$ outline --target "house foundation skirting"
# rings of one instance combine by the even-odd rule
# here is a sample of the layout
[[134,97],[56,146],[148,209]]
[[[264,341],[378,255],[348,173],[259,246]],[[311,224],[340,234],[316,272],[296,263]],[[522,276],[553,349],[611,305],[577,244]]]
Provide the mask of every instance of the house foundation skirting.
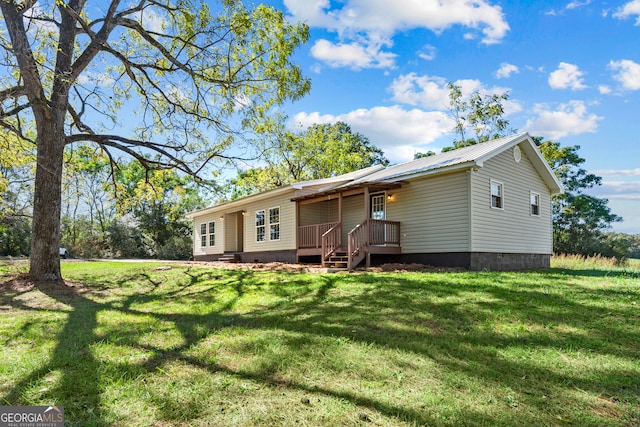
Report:
[[456,253],[419,253],[392,255],[371,255],[371,261],[372,265],[380,265],[386,263],[415,263],[434,266],[447,267],[460,267],[476,271],[486,270],[501,271],[507,271],[531,269],[549,268],[551,255],[545,254],[503,253],[469,252],[460,252]]
[[[276,251],[252,252],[234,252],[237,261],[244,263],[268,263],[273,262],[296,263],[297,259],[297,255],[295,250],[278,250]],[[206,255],[197,255],[194,257],[195,261],[215,261],[227,254],[210,254]]]
[[[500,271],[507,271],[531,269],[550,268],[550,254],[497,253],[475,252],[459,252],[457,253],[422,253],[400,254],[371,254],[371,265],[381,265],[387,263],[415,263],[433,266],[446,267],[459,267],[477,271],[485,270]],[[297,263],[297,254],[295,250],[280,250],[278,251],[250,252],[236,253],[238,261],[246,263],[265,263],[274,262]],[[208,255],[198,255],[194,257],[196,261],[216,261],[226,254],[212,254]]]

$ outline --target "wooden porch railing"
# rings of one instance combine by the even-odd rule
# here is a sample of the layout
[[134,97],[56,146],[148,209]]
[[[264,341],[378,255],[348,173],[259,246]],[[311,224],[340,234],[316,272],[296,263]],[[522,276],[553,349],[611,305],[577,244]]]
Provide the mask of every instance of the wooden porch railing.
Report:
[[337,223],[322,235],[322,260],[323,264],[329,257],[336,253],[336,252],[342,245],[342,223]]
[[347,250],[348,262],[348,270],[350,271],[358,265],[367,255],[370,251],[371,246],[400,246],[400,222],[383,220],[367,219],[352,229],[348,234],[348,246]]
[[336,222],[330,223],[316,224],[305,226],[298,226],[298,240],[297,244],[298,249],[321,248],[322,246],[322,235],[339,223]]
[[382,220],[368,219],[369,237],[369,245],[400,245],[400,222],[394,221]]

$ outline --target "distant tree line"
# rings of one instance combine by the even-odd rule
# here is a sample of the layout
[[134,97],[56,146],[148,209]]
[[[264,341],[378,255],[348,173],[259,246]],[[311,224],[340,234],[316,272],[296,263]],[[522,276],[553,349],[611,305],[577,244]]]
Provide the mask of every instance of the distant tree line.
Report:
[[[61,224],[61,242],[72,257],[93,258],[106,257],[135,258],[188,259],[192,256],[191,224],[184,217],[185,212],[204,206],[200,189],[192,177],[169,170],[146,171],[137,161],[123,162],[114,170],[104,153],[85,145],[69,146],[65,152]],[[33,181],[33,165],[22,165],[15,167],[2,167],[1,173],[5,184],[0,195],[0,256],[29,256],[30,241]]]

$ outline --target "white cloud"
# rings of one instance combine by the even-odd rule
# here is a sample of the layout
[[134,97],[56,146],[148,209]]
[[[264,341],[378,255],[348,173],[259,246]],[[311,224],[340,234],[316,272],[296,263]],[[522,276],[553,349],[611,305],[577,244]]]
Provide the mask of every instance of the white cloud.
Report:
[[[483,0],[459,0],[448,2],[436,0],[397,0],[393,2],[385,0],[348,0],[332,3],[328,0],[284,0],[284,4],[295,19],[303,21],[313,27],[323,28],[338,33],[340,41],[335,43],[326,42],[317,48],[331,59],[339,53],[330,54],[329,49],[346,46],[356,50],[369,50],[369,57],[383,56],[386,61],[360,61],[366,63],[376,63],[380,66],[394,66],[389,57],[390,53],[381,52],[375,53],[375,46],[381,47],[379,40],[389,40],[397,32],[420,28],[425,28],[438,33],[455,26],[459,26],[476,31],[466,33],[475,36],[478,32],[482,34],[482,43],[489,44],[499,43],[510,29],[500,6],[490,4]],[[330,62],[333,67],[343,63],[347,66],[352,66],[352,62],[343,60]],[[425,54],[428,58],[433,56],[429,48]],[[353,41],[360,45],[358,49]],[[316,56],[319,60],[324,57]]]
[[165,18],[154,9],[149,7],[142,10],[142,11],[134,13],[134,18],[146,29],[153,32],[162,33],[165,22]]
[[633,199],[640,199],[640,181],[611,181],[604,179],[601,186],[595,187],[592,191],[593,193],[604,196],[608,198]]
[[[392,100],[408,105],[443,111],[448,111],[450,103],[449,96],[448,81],[442,77],[425,75],[419,75],[415,73],[411,73],[395,78],[388,90],[392,93]],[[460,87],[463,99],[468,99],[472,93],[477,91],[482,95],[500,94],[509,92],[509,89],[500,87],[485,88],[479,80],[461,79],[452,83]],[[502,103],[506,116],[522,110],[519,103],[511,100],[507,100]]]
[[312,46],[311,51],[312,56],[317,59],[326,63],[332,67],[349,67],[354,69],[369,68],[390,68],[394,66],[395,54],[381,51],[382,47],[386,44],[380,43],[372,43],[368,47],[356,42],[343,44],[345,43],[334,44],[324,39],[320,39]]
[[600,94],[606,95],[611,93],[612,91],[612,90],[609,86],[605,85],[599,85],[598,88]]
[[525,126],[524,130],[532,134],[543,136],[544,138],[557,139],[569,135],[576,135],[589,132],[589,133],[597,131],[598,122],[604,118],[593,114],[588,114],[586,106],[583,101],[570,101],[569,103],[560,105],[556,110],[551,110],[548,105],[538,104],[535,108],[536,118],[528,121]]
[[438,110],[447,109],[449,104],[449,90],[447,87],[447,80],[441,77],[424,75],[426,76],[420,76],[415,73],[412,73],[398,77],[394,80],[389,88],[393,95],[392,100],[405,104],[415,106],[420,106]]
[[427,44],[418,52],[418,56],[423,59],[426,60],[431,60],[435,59],[436,55],[436,47],[429,44]]
[[591,2],[591,0],[586,0],[582,2],[578,1],[571,1],[568,5],[567,3],[566,9],[571,10],[571,9],[575,9],[584,6],[589,5]]
[[77,83],[81,85],[95,84],[96,86],[107,87],[111,87],[115,85],[115,81],[112,77],[105,73],[101,73],[86,71],[79,75],[77,79]]
[[616,10],[613,14],[613,17],[620,19],[625,19],[635,15],[636,19],[635,25],[640,25],[640,0],[632,0]]
[[624,89],[633,90],[640,90],[640,64],[630,60],[620,60],[618,61],[610,61],[608,68],[617,72],[613,77],[622,84]]
[[518,67],[512,64],[506,62],[501,64],[500,68],[496,71],[496,77],[499,78],[508,78],[510,77],[512,73],[519,73],[519,70],[520,71]]
[[548,82],[551,88],[556,89],[565,89],[569,88],[573,90],[579,90],[587,87],[583,84],[583,73],[576,65],[564,62],[561,62],[557,70],[552,72],[549,77]]
[[416,151],[426,151],[423,145],[431,143],[440,137],[449,133],[453,127],[452,121],[446,114],[437,111],[429,112],[418,109],[407,110],[399,106],[377,107],[369,109],[359,109],[340,115],[322,115],[316,112],[310,113],[301,112],[292,117],[292,122],[307,127],[315,123],[333,123],[340,121],[347,123],[356,131],[368,137],[372,144],[384,150],[386,157],[393,162],[402,162],[411,160]]
[[598,170],[592,172],[598,175],[613,176],[640,176],[640,167],[635,169],[627,169],[617,170],[613,169],[603,170]]

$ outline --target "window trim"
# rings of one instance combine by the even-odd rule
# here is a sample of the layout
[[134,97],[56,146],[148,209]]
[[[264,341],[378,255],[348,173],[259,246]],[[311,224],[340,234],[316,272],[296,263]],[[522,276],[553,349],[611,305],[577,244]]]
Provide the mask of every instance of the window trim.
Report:
[[200,240],[200,247],[202,248],[206,248],[207,246],[207,232],[206,234],[207,228],[207,222],[203,222],[201,223],[200,224],[200,234],[199,232]]
[[[214,247],[215,245],[215,233],[216,225],[215,221],[209,221],[208,224],[208,229],[209,233],[208,238],[208,242],[210,247]],[[212,224],[213,226],[213,232],[212,229]],[[213,238],[213,243],[212,241]]]
[[[505,200],[504,202],[505,197],[504,192],[504,185],[502,182],[495,180],[491,179],[490,182],[490,205],[492,209],[504,210]],[[499,197],[500,202],[500,206],[494,206],[494,199],[493,188],[494,184],[499,186],[500,191],[500,195],[495,197]]]
[[[269,241],[279,241],[280,239],[280,234],[281,214],[281,210],[280,206],[276,206],[268,209],[268,213],[269,215],[268,219],[269,225]],[[272,217],[271,215],[271,211],[277,209],[278,222],[271,222]],[[277,232],[278,238],[276,239],[272,238],[272,227],[275,227],[273,226],[277,226]]]
[[[254,215],[255,223],[254,221],[255,229],[255,239],[256,243],[264,243],[267,241],[266,228],[266,223],[267,221],[265,208],[260,210],[256,210]],[[262,223],[260,226],[258,223],[258,214],[262,212]],[[263,239],[259,240],[259,229],[261,228],[263,229],[262,235]]]
[[[531,216],[535,216],[537,217],[541,216],[540,210],[541,206],[541,198],[540,193],[532,191],[530,191],[529,208],[529,212]],[[537,200],[537,205],[532,204],[532,200],[533,196],[536,196]],[[534,213],[534,206],[537,208],[537,213]]]

